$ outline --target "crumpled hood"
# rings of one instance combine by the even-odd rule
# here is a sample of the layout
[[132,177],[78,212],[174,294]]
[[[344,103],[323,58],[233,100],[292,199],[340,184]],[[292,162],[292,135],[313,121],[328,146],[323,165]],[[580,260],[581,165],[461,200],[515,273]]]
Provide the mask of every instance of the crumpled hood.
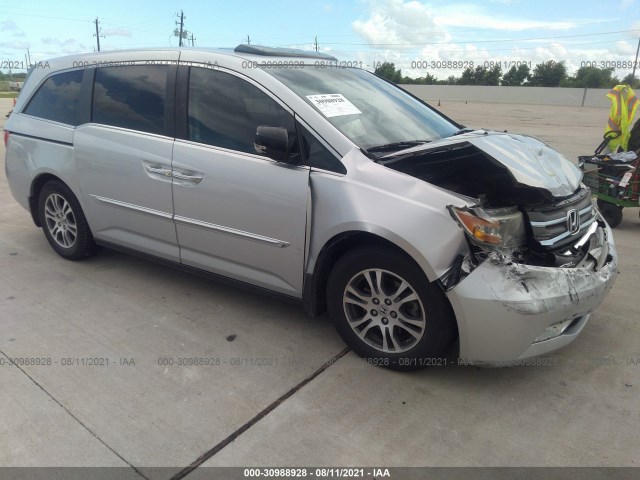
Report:
[[[403,155],[415,152],[427,152],[431,150],[462,143],[469,143],[480,149],[494,160],[508,169],[510,173],[518,183],[546,190],[555,197],[565,197],[573,194],[579,186],[582,178],[582,173],[580,169],[559,153],[538,140],[528,136],[486,131],[481,130],[443,139],[398,152]],[[384,158],[393,158],[393,154]]]

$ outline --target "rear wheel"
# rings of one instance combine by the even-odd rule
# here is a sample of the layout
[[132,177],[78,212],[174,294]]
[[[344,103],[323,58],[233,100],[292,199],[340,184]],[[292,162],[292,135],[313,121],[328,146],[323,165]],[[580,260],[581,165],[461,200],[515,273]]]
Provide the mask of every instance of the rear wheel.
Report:
[[602,214],[604,218],[611,228],[617,227],[621,223],[623,216],[623,212],[622,214],[623,207],[616,205],[600,199],[597,200],[598,209]]
[[365,248],[349,252],[339,259],[331,271],[327,286],[327,305],[335,327],[347,344],[370,363],[398,370],[415,370],[431,365],[444,365],[446,356],[456,335],[455,323],[451,309],[444,295],[437,287],[430,283],[419,267],[401,253],[380,248]]
[[58,181],[50,181],[43,186],[39,198],[39,217],[45,235],[52,248],[62,257],[72,260],[76,260],[93,254],[97,249],[84,214],[76,197],[66,185]]

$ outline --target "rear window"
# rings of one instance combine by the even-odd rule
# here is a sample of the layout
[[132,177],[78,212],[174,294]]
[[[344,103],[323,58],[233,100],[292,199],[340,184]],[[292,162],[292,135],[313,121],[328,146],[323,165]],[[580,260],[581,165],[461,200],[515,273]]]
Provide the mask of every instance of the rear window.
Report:
[[92,122],[145,132],[157,134],[166,134],[166,116],[165,111],[168,67],[161,65],[110,67],[97,69],[95,76],[92,105]]
[[70,125],[77,126],[77,113],[81,89],[83,72],[80,70],[75,70],[54,75],[50,77],[41,85],[24,110],[25,114]]

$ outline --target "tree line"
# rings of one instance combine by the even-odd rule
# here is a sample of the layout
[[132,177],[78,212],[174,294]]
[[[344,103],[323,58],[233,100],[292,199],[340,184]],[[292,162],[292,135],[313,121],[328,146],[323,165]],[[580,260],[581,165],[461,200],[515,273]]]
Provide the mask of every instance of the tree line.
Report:
[[7,74],[9,73],[4,73],[0,71],[0,81],[24,81],[26,77],[26,73],[15,73]]
[[615,77],[613,68],[599,68],[592,66],[583,66],[572,76],[568,75],[565,61],[557,62],[551,60],[537,64],[532,70],[527,64],[515,65],[503,73],[501,65],[469,67],[465,69],[459,77],[451,75],[445,80],[441,80],[429,73],[422,77],[414,78],[403,76],[401,70],[395,68],[395,63],[385,62],[377,66],[374,73],[388,80],[400,84],[443,85],[533,86],[550,87],[597,88],[610,88],[621,83],[630,85],[634,88],[640,88],[640,81],[629,74],[622,79]]
[[[429,73],[424,76],[414,78],[403,76],[400,69],[396,69],[394,63],[386,62],[379,64],[375,70],[376,74],[390,81],[401,84],[440,85],[535,86],[552,87],[595,88],[610,88],[621,83],[631,85],[633,89],[640,88],[640,81],[629,74],[621,79],[614,76],[614,68],[599,68],[592,66],[583,66],[572,76],[568,75],[565,62],[548,61],[536,64],[532,70],[527,63],[513,66],[507,71],[503,73],[501,65],[469,67],[465,69],[459,77],[451,75],[446,80],[441,80]],[[26,74],[20,73],[6,74],[0,71],[0,81],[24,81]]]

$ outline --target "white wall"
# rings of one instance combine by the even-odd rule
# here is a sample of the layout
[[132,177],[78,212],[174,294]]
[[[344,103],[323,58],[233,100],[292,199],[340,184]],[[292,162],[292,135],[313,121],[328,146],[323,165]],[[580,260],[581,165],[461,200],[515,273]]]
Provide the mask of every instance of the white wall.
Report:
[[469,86],[447,85],[399,85],[421,99],[437,105],[438,101],[445,101],[489,103],[503,103],[549,105],[600,107],[609,107],[611,103],[606,96],[608,89],[559,88],[543,87],[517,87],[495,86]]

